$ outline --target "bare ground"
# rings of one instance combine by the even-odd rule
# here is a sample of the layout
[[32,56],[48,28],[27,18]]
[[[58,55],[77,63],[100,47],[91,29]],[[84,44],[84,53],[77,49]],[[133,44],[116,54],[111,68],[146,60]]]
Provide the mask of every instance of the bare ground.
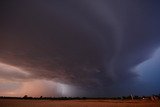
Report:
[[143,100],[132,100],[134,101],[128,100],[24,100],[20,99],[22,100],[14,99],[0,99],[0,107],[160,107],[160,101]]

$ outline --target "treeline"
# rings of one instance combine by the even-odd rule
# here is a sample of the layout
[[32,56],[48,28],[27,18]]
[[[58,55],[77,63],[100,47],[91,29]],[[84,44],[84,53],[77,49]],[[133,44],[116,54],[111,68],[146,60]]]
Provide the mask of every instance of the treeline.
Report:
[[23,97],[12,97],[0,96],[0,99],[26,99],[41,100],[137,100],[142,99],[147,100],[151,99],[149,100],[159,100],[160,98],[160,93],[159,95],[145,96],[131,96],[133,95],[118,97],[42,97],[44,96],[36,97],[31,97],[26,95]]

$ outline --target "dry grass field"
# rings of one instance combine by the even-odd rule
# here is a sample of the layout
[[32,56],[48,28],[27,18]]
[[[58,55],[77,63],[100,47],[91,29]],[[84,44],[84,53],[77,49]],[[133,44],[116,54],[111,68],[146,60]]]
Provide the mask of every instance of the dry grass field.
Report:
[[10,99],[0,99],[0,107],[160,107],[160,101],[150,101],[152,100],[144,101],[141,100],[137,101],[139,100],[132,101],[128,100],[124,101],[120,100],[26,100]]

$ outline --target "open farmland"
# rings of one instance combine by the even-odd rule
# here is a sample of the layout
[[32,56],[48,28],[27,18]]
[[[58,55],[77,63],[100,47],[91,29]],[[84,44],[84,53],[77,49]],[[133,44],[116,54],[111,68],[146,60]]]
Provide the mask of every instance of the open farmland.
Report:
[[30,100],[14,99],[0,99],[0,107],[160,107],[160,101],[143,100],[133,100],[135,101],[127,100]]

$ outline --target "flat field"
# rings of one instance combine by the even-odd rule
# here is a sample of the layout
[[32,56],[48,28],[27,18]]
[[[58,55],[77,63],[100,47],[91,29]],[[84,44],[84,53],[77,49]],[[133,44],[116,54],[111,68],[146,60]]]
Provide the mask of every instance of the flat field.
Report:
[[0,107],[160,107],[160,101],[143,100],[136,100],[130,101],[132,100],[30,100],[14,99],[0,99]]

